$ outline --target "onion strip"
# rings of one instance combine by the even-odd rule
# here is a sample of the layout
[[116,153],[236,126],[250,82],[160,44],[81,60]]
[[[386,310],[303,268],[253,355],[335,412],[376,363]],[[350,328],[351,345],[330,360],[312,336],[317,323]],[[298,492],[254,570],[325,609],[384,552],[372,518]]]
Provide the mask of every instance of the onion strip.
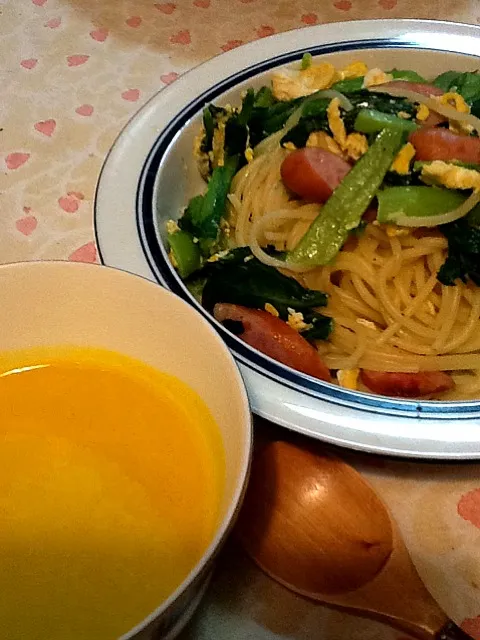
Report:
[[431,216],[402,216],[394,220],[396,225],[406,227],[434,227],[449,223],[462,218],[480,202],[480,191],[474,191],[460,206],[455,209],[445,213]]
[[369,91],[377,93],[385,93],[392,96],[405,98],[409,101],[426,105],[429,109],[451,120],[459,122],[463,122],[472,126],[476,131],[480,133],[480,119],[469,113],[462,113],[450,106],[441,104],[438,100],[432,97],[426,96],[417,92],[397,87],[388,87],[388,83],[382,85],[378,85],[369,89]]

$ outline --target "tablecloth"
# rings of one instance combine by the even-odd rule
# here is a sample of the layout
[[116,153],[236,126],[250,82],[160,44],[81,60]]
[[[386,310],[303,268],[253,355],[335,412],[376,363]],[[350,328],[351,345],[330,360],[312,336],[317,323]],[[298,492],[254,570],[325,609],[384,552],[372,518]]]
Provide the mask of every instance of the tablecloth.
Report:
[[[375,18],[431,18],[473,23],[480,22],[480,2],[473,0],[441,0],[422,3],[404,0],[178,0],[170,2],[143,0],[0,0],[0,229],[0,262],[39,259],[63,259],[95,262],[98,258],[93,236],[92,207],[96,183],[103,160],[119,131],[146,100],[187,70],[213,56],[244,43],[287,30],[326,22]],[[442,464],[412,462],[350,453],[342,454],[369,478],[396,518],[421,577],[447,613],[475,638],[480,639],[480,463]],[[234,640],[313,639],[406,640],[406,636],[375,623],[323,607],[291,594],[257,570],[232,539],[222,555],[203,605],[182,635],[183,640],[203,639]]]

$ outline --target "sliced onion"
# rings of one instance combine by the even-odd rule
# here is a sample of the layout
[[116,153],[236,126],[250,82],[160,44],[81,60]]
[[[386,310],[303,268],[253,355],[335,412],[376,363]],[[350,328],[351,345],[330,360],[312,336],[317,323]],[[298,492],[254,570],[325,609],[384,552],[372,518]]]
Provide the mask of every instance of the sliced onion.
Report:
[[280,260],[271,256],[263,250],[259,243],[258,238],[260,234],[268,224],[275,222],[274,226],[280,226],[284,220],[289,218],[308,219],[312,221],[316,218],[317,214],[312,216],[306,215],[302,212],[296,212],[291,209],[270,212],[259,218],[254,222],[250,231],[250,239],[249,246],[254,256],[264,264],[297,273],[309,271],[313,268],[311,265],[299,265]]
[[476,131],[480,133],[480,119],[469,113],[462,113],[450,106],[441,104],[434,98],[406,89],[399,87],[388,87],[388,83],[382,85],[378,85],[369,89],[371,92],[384,93],[396,97],[402,97],[412,102],[416,102],[421,104],[425,104],[429,109],[444,116],[449,119],[459,122],[463,122],[472,126]]
[[433,227],[438,226],[452,222],[461,218],[468,214],[480,201],[480,190],[478,191],[474,191],[460,206],[453,210],[445,213],[431,216],[403,216],[395,220],[395,224],[399,226],[410,227]]
[[335,90],[330,89],[315,92],[306,98],[302,103],[291,115],[286,122],[282,129],[272,134],[260,142],[254,149],[254,158],[273,151],[279,146],[281,140],[291,129],[297,125],[301,117],[304,106],[309,102],[317,99],[324,98],[333,99],[338,97],[341,106],[345,111],[349,111],[354,107],[345,95]]

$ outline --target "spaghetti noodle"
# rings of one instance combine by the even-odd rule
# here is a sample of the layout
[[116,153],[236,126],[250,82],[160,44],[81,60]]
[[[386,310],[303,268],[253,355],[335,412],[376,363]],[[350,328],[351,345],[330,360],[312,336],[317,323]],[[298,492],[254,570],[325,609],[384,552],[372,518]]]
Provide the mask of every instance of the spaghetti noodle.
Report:
[[[446,259],[447,241],[436,229],[401,229],[393,226],[369,223],[358,236],[348,241],[331,265],[310,270],[300,267],[292,274],[309,288],[321,290],[329,295],[328,307],[322,312],[335,320],[334,329],[328,341],[319,341],[317,345],[321,358],[331,370],[362,368],[390,372],[451,371],[456,385],[455,390],[443,395],[443,399],[467,399],[477,397],[480,392],[480,288],[471,283],[460,282],[454,287],[445,286],[437,280],[437,272]],[[233,181],[229,198],[229,222],[235,230],[234,238],[237,246],[249,245],[253,253],[265,264],[285,269],[285,263],[264,251],[268,244],[280,251],[292,250],[318,214],[321,205],[306,203],[293,197],[284,186],[280,176],[280,166],[289,151],[279,148],[275,152],[261,156],[240,170]]]

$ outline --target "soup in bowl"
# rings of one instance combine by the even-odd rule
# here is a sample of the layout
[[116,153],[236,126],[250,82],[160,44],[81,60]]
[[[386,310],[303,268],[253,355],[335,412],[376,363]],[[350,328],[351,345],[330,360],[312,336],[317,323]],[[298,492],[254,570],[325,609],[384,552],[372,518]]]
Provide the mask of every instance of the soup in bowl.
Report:
[[250,414],[243,384],[231,356],[213,330],[194,310],[170,293],[142,279],[100,266],[63,263],[29,263],[2,267],[2,336],[0,340],[0,393],[2,412],[0,431],[0,479],[2,559],[0,573],[2,627],[11,640],[35,637],[39,630],[51,640],[170,637],[183,626],[202,595],[214,557],[237,512],[246,479],[250,452]]

